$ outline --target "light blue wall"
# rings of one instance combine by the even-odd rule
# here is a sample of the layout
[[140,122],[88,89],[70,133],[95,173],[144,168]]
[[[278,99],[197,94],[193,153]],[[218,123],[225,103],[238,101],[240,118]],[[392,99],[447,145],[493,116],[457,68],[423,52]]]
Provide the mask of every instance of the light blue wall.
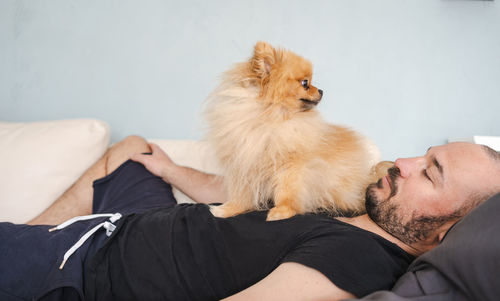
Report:
[[500,1],[406,0],[251,1],[125,1],[81,0],[37,1],[1,0],[0,5],[0,120],[25,121],[87,117],[103,119],[113,127],[112,139],[116,141],[130,134],[139,134],[150,138],[201,139],[200,108],[205,97],[216,84],[217,76],[234,63],[249,58],[255,41],[264,40],[288,48],[310,59],[315,67],[315,84],[326,92],[319,108],[327,120],[353,127],[371,137],[380,148],[385,159],[422,154],[430,145],[445,143],[448,137],[478,135],[500,135],[500,124],[497,120],[500,110]]

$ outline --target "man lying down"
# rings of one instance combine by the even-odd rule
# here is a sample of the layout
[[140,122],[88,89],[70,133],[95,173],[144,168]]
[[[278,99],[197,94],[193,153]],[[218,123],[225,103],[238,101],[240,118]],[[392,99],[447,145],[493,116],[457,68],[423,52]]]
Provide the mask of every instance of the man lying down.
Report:
[[[252,212],[225,219],[213,218],[207,204],[225,200],[220,178],[190,168],[177,165],[156,145],[149,145],[141,138],[132,136],[116,144],[46,211],[26,225],[0,223],[0,300],[304,300],[336,300],[363,296],[377,290],[390,289],[415,257],[437,246],[450,227],[479,204],[500,190],[500,160],[497,153],[485,146],[463,143],[455,143],[430,148],[422,157],[396,160],[386,177],[368,187],[366,195],[367,214],[351,218],[335,218],[318,214],[298,215],[286,220],[265,222],[266,212]],[[175,205],[171,184],[199,203]]]

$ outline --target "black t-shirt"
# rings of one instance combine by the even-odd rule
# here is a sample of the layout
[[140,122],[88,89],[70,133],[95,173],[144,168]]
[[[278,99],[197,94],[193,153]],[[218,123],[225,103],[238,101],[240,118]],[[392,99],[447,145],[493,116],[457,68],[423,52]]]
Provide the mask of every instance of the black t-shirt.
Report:
[[183,204],[170,208],[153,210],[123,218],[111,238],[88,263],[85,275],[85,294],[91,300],[218,300],[236,293],[258,282],[284,262],[296,262],[315,269],[322,273],[340,288],[360,297],[375,290],[390,289],[399,276],[404,272],[413,258],[397,246],[377,235],[324,215],[298,215],[289,219],[265,222],[267,211],[253,212],[226,219],[214,218],[206,204]]

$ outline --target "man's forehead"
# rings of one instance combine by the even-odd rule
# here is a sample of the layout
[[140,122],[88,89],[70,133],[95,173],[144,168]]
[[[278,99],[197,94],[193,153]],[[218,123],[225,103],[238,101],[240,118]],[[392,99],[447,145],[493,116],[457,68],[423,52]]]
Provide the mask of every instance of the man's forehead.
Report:
[[448,170],[451,178],[457,180],[462,183],[475,184],[480,184],[476,181],[487,175],[490,166],[488,158],[480,145],[464,142],[456,142],[439,146],[433,147],[429,150],[428,154],[433,155],[437,158],[445,170]]
[[476,144],[465,142],[455,142],[451,143],[442,145],[429,147],[427,153],[430,154],[452,160],[453,159],[457,159],[461,161],[468,158],[473,158],[484,157],[484,152],[481,148],[481,146]]

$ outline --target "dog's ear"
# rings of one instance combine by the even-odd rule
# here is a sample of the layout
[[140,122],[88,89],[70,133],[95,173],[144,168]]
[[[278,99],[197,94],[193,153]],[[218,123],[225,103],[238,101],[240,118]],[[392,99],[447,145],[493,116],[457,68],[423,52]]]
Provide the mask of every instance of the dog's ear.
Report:
[[276,61],[276,52],[274,48],[267,42],[259,41],[255,46],[254,50],[254,54],[251,60],[251,64],[252,70],[256,75],[262,79],[266,78],[270,73],[272,67]]

